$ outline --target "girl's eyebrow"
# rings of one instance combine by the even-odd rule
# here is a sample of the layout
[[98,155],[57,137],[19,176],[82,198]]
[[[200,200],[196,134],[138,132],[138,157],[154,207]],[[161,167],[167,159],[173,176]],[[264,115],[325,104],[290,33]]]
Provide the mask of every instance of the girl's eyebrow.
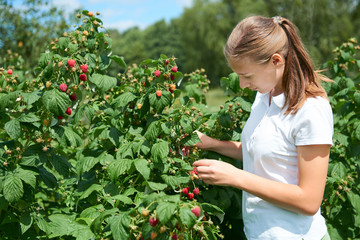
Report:
[[251,73],[237,73],[240,75],[249,75]]

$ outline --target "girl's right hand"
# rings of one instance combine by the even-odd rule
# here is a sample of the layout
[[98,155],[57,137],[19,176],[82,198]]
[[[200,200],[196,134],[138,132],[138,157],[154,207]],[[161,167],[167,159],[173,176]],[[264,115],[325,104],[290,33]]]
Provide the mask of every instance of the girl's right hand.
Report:
[[212,138],[204,134],[197,130],[195,132],[197,133],[199,138],[200,138],[201,142],[200,142],[194,145],[197,147],[204,150],[210,150],[214,144],[215,139]]

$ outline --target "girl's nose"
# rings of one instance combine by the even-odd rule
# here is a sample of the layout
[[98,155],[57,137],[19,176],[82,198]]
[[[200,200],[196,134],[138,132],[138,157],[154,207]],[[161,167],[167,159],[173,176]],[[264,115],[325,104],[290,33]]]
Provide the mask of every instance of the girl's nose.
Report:
[[249,86],[250,85],[248,81],[243,80],[239,80],[240,86],[242,89],[243,89]]

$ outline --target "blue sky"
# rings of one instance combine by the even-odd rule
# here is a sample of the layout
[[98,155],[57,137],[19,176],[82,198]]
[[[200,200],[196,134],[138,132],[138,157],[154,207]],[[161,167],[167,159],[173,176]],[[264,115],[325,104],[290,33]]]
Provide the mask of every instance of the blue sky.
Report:
[[179,17],[183,12],[184,8],[192,5],[193,0],[52,0],[52,4],[60,8],[62,8],[68,13],[69,13],[78,8],[95,12],[100,11],[100,19],[102,19],[105,28],[113,28],[117,29],[121,32],[131,27],[137,26],[141,29],[143,29],[159,20],[164,19],[168,22],[171,19]]

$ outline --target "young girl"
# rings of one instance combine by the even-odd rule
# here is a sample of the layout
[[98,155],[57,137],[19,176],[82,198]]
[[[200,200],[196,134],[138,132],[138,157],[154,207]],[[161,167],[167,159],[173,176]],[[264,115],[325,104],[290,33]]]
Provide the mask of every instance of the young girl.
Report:
[[243,170],[221,161],[205,159],[194,162],[201,180],[208,184],[231,186],[243,190],[243,210],[244,230],[248,239],[311,240],[329,239],[324,218],[321,216],[320,209],[326,180],[330,148],[332,144],[333,124],[332,110],[325,92],[319,81],[328,79],[314,71],[311,61],[292,22],[282,17],[267,18],[259,16],[254,16],[245,19],[236,26],[227,41],[224,52],[230,66],[239,76],[241,89],[247,87],[257,92],[250,116],[242,132],[242,142],[220,141],[197,132],[202,142],[195,145],[202,149],[216,152],[243,161]]

